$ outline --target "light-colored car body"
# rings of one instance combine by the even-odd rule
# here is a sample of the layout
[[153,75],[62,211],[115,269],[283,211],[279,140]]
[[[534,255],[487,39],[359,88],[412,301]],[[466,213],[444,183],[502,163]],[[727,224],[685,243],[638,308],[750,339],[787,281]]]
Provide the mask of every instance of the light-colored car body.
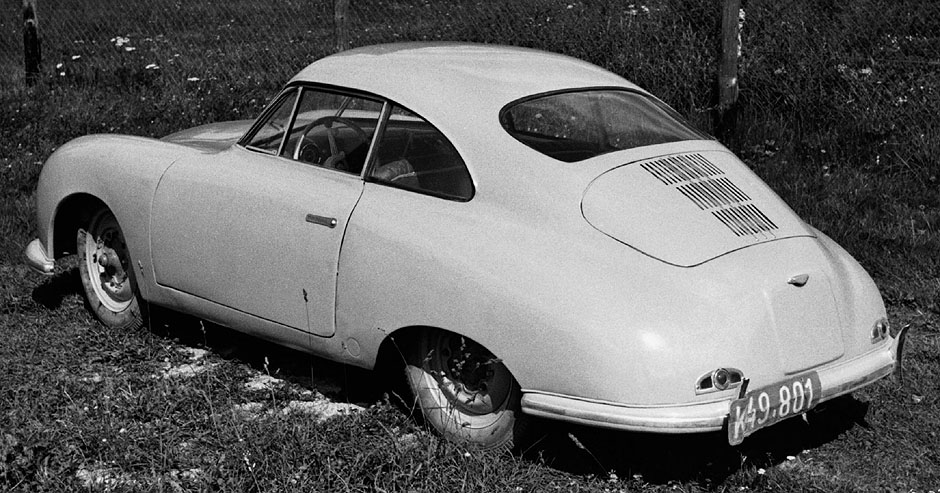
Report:
[[[609,428],[670,433],[714,431],[726,426],[731,402],[740,396],[741,384],[723,390],[699,388],[703,377],[725,368],[738,370],[752,390],[811,371],[818,374],[823,400],[845,394],[890,374],[896,366],[900,336],[871,333],[887,317],[878,289],[862,268],[837,244],[799,219],[763,182],[721,144],[708,138],[630,148],[571,163],[560,162],[519,142],[500,125],[499,114],[509,103],[538,94],[604,86],[648,94],[619,76],[575,59],[523,49],[479,45],[407,44],[358,49],[321,59],[300,72],[288,85],[336,86],[398,103],[427,120],[450,140],[472,176],[473,194],[469,200],[448,200],[257,152],[237,141],[253,125],[246,121],[202,126],[158,140],[124,136],[89,136],[63,145],[44,165],[37,192],[38,238],[26,248],[31,266],[51,274],[55,258],[74,250],[75,212],[94,203],[112,210],[123,231],[141,297],[147,302],[191,314],[298,349],[370,369],[391,335],[413,327],[434,327],[472,339],[501,359],[521,388],[521,410],[528,414]],[[688,173],[703,166],[717,171],[735,196],[720,204],[707,204],[709,179]],[[309,221],[309,217],[334,219],[330,226]]]

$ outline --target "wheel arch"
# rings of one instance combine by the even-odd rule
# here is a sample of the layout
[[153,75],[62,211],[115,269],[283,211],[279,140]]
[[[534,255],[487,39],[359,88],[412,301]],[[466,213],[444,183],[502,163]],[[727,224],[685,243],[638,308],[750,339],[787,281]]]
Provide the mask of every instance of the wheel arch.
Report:
[[61,200],[55,210],[52,223],[51,252],[55,259],[70,253],[75,253],[75,239],[78,229],[89,220],[93,213],[101,209],[112,210],[103,200],[89,193],[74,193]]
[[407,353],[407,347],[413,347],[417,342],[418,338],[423,337],[427,332],[445,329],[428,325],[412,325],[398,328],[386,335],[380,343],[376,352],[373,368],[380,374],[388,375],[392,371],[403,368],[406,363]]
[[[418,338],[423,337],[430,331],[441,331],[464,337],[480,345],[497,357],[502,357],[496,351],[482,343],[478,339],[461,332],[431,325],[412,325],[399,328],[387,334],[382,340],[376,352],[373,368],[379,375],[388,375],[406,364],[407,348],[416,346]],[[512,367],[507,362],[502,362],[514,376]]]
[[47,231],[47,248],[51,257],[58,259],[70,254],[79,254],[76,240],[79,229],[85,228],[97,212],[104,210],[110,211],[115,217],[123,232],[131,258],[136,261],[133,267],[135,278],[141,297],[147,298],[152,289],[144,280],[146,275],[140,262],[148,258],[149,254],[146,236],[141,236],[140,228],[128,228],[135,215],[135,211],[122,210],[119,204],[114,204],[98,195],[85,191],[68,194],[58,201],[48,222]]
[[377,376],[382,386],[393,399],[393,403],[413,415],[417,409],[406,378],[407,355],[408,347],[415,347],[416,341],[430,330],[443,330],[434,327],[418,325],[402,327],[387,334],[381,341],[376,351],[372,367],[373,374]]

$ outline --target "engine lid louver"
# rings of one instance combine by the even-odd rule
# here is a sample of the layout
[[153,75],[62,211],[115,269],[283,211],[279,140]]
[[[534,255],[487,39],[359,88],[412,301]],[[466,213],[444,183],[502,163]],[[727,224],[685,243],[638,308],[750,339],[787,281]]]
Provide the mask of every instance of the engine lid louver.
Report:
[[589,223],[603,233],[642,252],[671,264],[682,266],[693,266],[729,252],[765,242],[796,236],[814,236],[811,230],[755,175],[731,153],[723,149],[679,153],[636,162],[612,168],[595,178],[587,188],[582,199],[582,214]]
[[732,182],[722,170],[699,154],[687,154],[667,157],[644,163],[641,167],[655,177],[662,183],[673,188],[694,203],[700,210],[708,212],[737,236],[754,235],[773,236],[772,231],[778,229],[777,225],[753,203],[751,197]]

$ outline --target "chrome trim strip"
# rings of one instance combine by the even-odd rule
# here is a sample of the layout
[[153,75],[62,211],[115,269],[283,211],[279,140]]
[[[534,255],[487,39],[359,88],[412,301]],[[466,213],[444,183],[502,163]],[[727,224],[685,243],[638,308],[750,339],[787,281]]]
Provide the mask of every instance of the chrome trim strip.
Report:
[[730,399],[695,405],[651,407],[621,406],[572,398],[565,396],[536,393],[524,393],[522,400],[522,412],[536,416],[593,426],[623,430],[665,433],[688,433],[717,431],[721,429],[729,409]]
[[[521,406],[524,413],[545,418],[611,429],[665,433],[693,433],[717,431],[722,429],[729,413],[730,404],[736,395],[723,400],[677,405],[645,406],[620,404],[524,389]],[[895,368],[897,359],[898,339],[844,363],[816,369],[823,391],[820,403],[861,388],[891,374]]]

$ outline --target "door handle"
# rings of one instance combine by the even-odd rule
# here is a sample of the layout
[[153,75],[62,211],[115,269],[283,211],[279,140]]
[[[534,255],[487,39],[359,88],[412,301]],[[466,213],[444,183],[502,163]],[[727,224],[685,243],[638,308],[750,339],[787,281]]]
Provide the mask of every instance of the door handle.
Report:
[[332,229],[336,227],[337,223],[337,219],[335,218],[328,217],[311,214],[307,214],[306,217],[307,222],[328,227]]

